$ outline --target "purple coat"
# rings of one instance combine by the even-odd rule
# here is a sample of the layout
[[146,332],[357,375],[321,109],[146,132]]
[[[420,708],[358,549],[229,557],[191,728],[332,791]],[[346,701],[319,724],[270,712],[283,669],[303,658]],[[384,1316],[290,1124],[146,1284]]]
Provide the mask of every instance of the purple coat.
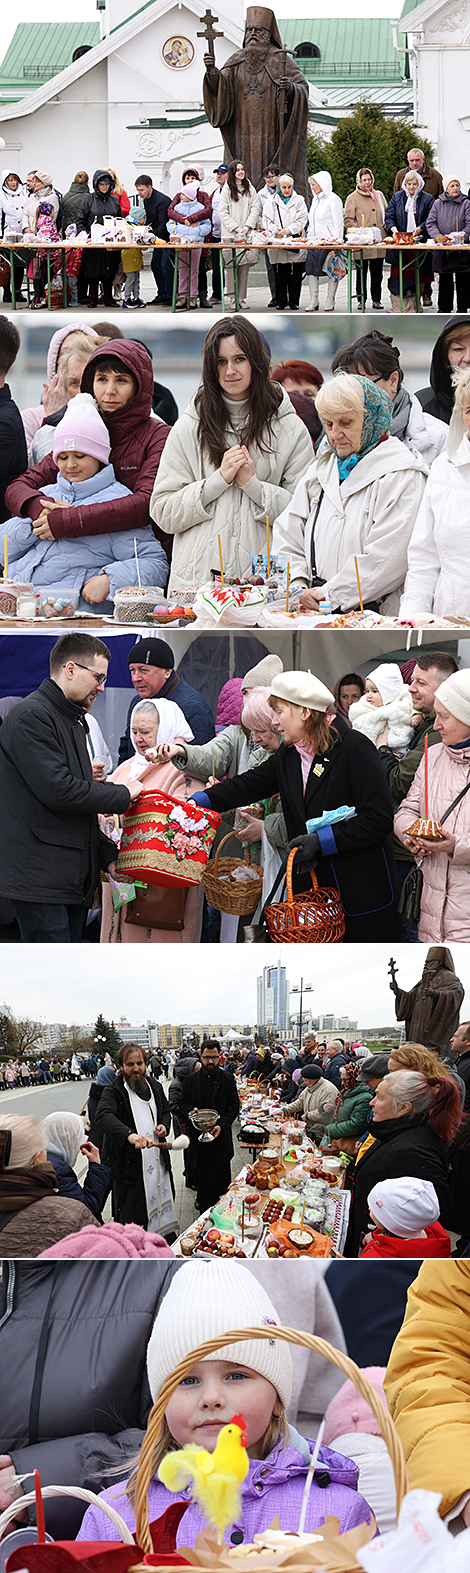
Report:
[[[436,234],[448,234],[457,230],[462,234],[462,241],[470,242],[470,200],[462,193],[456,198],[451,198],[444,193],[435,199],[426,221],[429,237],[434,238]],[[454,251],[448,256],[440,246],[433,254],[433,268],[438,272],[455,270],[455,266],[467,270],[469,264],[465,253],[460,259]]]
[[[246,1542],[251,1542],[255,1534],[268,1528],[277,1514],[284,1530],[298,1530],[308,1461],[295,1446],[284,1447],[279,1441],[265,1461],[251,1460],[248,1475],[242,1487],[242,1513],[233,1525],[228,1526],[223,1539],[230,1545],[233,1532],[241,1531]],[[305,1531],[313,1531],[322,1525],[327,1514],[339,1517],[342,1532],[370,1519],[370,1509],[364,1498],[357,1491],[358,1469],[355,1463],[327,1447],[321,1447],[317,1469],[320,1478],[329,1476],[329,1483],[320,1486],[314,1477],[308,1504]],[[119,1537],[110,1520],[93,1505],[86,1511],[77,1540],[116,1541]],[[154,1476],[149,1487],[149,1508],[150,1522],[156,1520],[172,1503],[186,1501],[191,1495],[191,1487],[172,1494]],[[177,1545],[193,1547],[197,1536],[205,1525],[204,1515],[192,1504],[181,1520],[177,1533]],[[124,1481],[99,1494],[117,1510],[131,1529],[135,1531],[135,1519],[130,1503],[124,1492]]]

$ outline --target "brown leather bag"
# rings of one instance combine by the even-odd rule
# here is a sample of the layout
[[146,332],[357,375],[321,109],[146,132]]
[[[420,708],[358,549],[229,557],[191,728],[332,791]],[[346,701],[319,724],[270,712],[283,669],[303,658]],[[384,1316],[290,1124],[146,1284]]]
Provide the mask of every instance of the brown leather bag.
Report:
[[127,905],[124,920],[128,924],[149,928],[175,930],[181,930],[184,925],[184,911],[188,887],[179,887],[172,889],[155,885],[137,887],[136,899]]

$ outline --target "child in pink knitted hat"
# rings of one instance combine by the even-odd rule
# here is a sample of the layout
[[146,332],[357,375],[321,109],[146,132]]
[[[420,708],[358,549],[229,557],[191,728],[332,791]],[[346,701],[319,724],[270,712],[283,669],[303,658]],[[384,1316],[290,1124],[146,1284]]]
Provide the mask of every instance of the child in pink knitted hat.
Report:
[[[110,436],[93,397],[85,392],[71,400],[62,419],[55,429],[52,454],[59,470],[55,482],[42,488],[43,495],[53,499],[59,509],[76,510],[76,523],[67,525],[67,535],[57,539],[54,533],[54,509],[44,509],[35,521],[17,516],[6,523],[9,561],[17,577],[52,593],[43,599],[51,617],[61,615],[67,597],[64,590],[80,589],[79,609],[98,613],[111,612],[116,590],[138,584],[137,557],[141,584],[164,588],[168,574],[167,557],[149,525],[113,532],[113,505],[117,499],[131,495],[128,488],[117,482],[110,457]],[[97,503],[109,505],[109,530],[99,535],[85,534],[82,513],[89,506]]]

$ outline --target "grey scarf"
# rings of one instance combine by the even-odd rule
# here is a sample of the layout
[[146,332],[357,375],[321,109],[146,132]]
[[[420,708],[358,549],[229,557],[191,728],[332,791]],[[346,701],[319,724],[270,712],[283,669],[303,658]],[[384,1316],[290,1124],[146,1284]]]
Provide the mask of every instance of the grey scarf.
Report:
[[405,436],[410,416],[411,406],[411,399],[409,394],[402,383],[397,393],[393,406],[393,410],[390,431],[390,435],[398,438],[403,441]]

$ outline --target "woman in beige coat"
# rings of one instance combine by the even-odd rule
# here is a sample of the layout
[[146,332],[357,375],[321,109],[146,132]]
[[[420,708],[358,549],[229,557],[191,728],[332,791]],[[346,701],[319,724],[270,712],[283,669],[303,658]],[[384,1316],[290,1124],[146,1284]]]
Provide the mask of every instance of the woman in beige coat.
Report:
[[[346,234],[350,228],[374,228],[379,230],[383,241],[385,237],[384,221],[386,205],[386,198],[382,192],[376,190],[373,173],[368,167],[361,167],[357,173],[355,191],[349,194],[346,199],[344,214]],[[377,245],[364,248],[362,252],[363,260],[363,274],[361,278],[360,251],[354,252],[353,257],[356,264],[356,293],[358,306],[366,305],[367,293],[367,275],[369,270],[372,304],[374,309],[381,309],[381,292],[385,247]],[[364,301],[362,301],[362,288],[364,292]]]
[[[239,160],[233,160],[229,166],[227,180],[221,191],[219,208],[222,242],[227,242],[233,248],[234,240],[243,237],[249,242],[252,235],[259,227],[259,200],[257,192],[247,177],[244,167]],[[257,257],[245,248],[240,253],[240,260],[238,264],[238,286],[240,310],[247,306],[247,293],[249,269]],[[232,258],[232,249],[223,254],[224,260],[228,265],[227,272],[227,288],[233,295],[234,285]],[[236,304],[234,296],[231,302],[231,309],[235,310]]]
[[215,322],[205,340],[201,387],[184,414],[173,427],[165,445],[150,504],[150,515],[161,530],[175,537],[169,591],[210,581],[211,570],[219,568],[219,535],[225,576],[231,580],[252,575],[252,555],[266,549],[266,516],[271,522],[289,503],[298,482],[310,464],[312,449],[309,434],[280,385],[271,381],[269,357],[259,331],[247,320],[238,315]]

